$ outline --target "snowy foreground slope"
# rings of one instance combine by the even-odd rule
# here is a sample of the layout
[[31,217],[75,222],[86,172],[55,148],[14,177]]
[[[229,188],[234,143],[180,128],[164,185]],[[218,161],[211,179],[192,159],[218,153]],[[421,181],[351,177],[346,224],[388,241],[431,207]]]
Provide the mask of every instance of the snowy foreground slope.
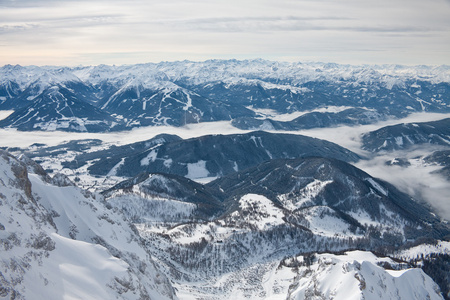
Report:
[[57,175],[52,179],[37,165],[25,158],[20,161],[2,150],[0,157],[0,299],[176,299],[175,293],[167,278],[158,270],[147,249],[133,226],[118,213],[108,208],[99,196],[88,193],[74,186],[62,176]]
[[[237,201],[239,208],[222,218],[209,222],[204,222],[189,214],[202,205],[211,205],[209,190],[172,176],[156,175],[121,184],[119,189],[108,191],[109,203],[104,201],[102,196],[83,191],[75,186],[63,175],[57,174],[51,179],[40,166],[26,157],[15,158],[3,150],[0,154],[0,238],[2,250],[0,254],[0,299],[320,299],[443,299],[438,286],[420,269],[411,268],[409,264],[375,256],[371,252],[355,251],[330,254],[314,254],[289,250],[283,239],[294,240],[286,228],[282,209],[264,196],[248,194]],[[341,225],[333,214],[329,214],[325,208],[312,208],[307,224],[308,228],[300,226],[306,247],[310,238],[336,249],[349,248],[343,242],[357,238],[361,233],[343,232],[337,236],[331,236]],[[127,208],[124,212],[136,216],[143,214],[138,227],[142,237],[120,212],[111,206]],[[182,195],[187,188],[188,193],[202,194],[201,202],[192,202]],[[164,223],[159,214],[144,211],[150,208],[166,212]],[[254,254],[245,252],[245,248],[254,244],[260,248]],[[340,236],[342,243],[333,245],[329,241]],[[147,201],[153,202],[153,206],[139,206]],[[203,210],[203,216],[210,211],[211,207]]]

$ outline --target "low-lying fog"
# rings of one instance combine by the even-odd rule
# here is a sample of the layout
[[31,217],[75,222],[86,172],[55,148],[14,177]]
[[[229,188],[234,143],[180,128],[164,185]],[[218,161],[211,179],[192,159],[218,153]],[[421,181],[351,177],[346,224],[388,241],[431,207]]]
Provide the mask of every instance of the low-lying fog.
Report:
[[[425,164],[418,158],[432,153],[437,148],[433,147],[421,147],[412,151],[406,151],[375,154],[361,150],[360,138],[363,133],[376,130],[382,127],[402,123],[434,121],[450,117],[450,114],[426,113],[414,113],[403,119],[394,119],[373,124],[350,127],[344,126],[333,128],[321,128],[297,131],[271,131],[295,134],[299,134],[327,140],[338,144],[351,150],[368,159],[354,164],[373,176],[388,181],[417,199],[425,201],[430,204],[441,217],[450,220],[450,182],[439,175],[430,173],[440,167]],[[55,132],[22,132],[11,129],[0,129],[0,147],[27,147],[35,143],[40,143],[49,145],[56,145],[65,141],[81,139],[99,139],[107,143],[121,145],[149,139],[161,133],[174,134],[186,139],[211,134],[232,134],[250,132],[233,127],[229,121],[192,124],[181,127],[164,126],[136,128],[130,131],[107,133],[79,133]],[[384,163],[397,157],[410,159],[411,166],[407,167],[389,166]],[[283,119],[283,115],[279,115],[278,119]]]

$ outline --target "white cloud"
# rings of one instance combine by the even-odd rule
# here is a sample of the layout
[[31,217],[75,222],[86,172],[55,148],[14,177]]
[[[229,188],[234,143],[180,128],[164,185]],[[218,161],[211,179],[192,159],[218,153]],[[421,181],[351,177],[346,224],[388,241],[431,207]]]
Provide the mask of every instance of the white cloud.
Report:
[[450,64],[448,53],[450,46],[450,6],[448,1],[441,0],[419,1],[392,0],[368,1],[347,0],[343,1],[327,0],[316,1],[300,0],[295,1],[287,0],[224,0],[208,1],[204,0],[126,1],[121,0],[61,1],[52,0],[40,1],[21,1],[5,0],[0,2],[0,44],[2,48],[0,63],[43,64],[63,63],[72,65],[82,63],[96,64],[105,63],[115,64],[152,61],[183,59],[203,60],[210,58],[254,58],[332,61],[350,63]]
[[[420,158],[429,155],[435,150],[443,150],[438,147],[422,147],[414,151],[399,151],[375,157],[370,160],[362,160],[355,165],[373,176],[382,179],[394,185],[400,190],[408,194],[413,197],[418,201],[422,201],[430,206],[435,211],[437,215],[450,221],[450,187],[450,182],[440,175],[432,173],[433,171],[440,170],[440,166],[425,164]],[[412,165],[408,167],[390,166],[384,164],[394,158],[406,158],[411,159]]]
[[[442,218],[450,219],[450,182],[439,175],[429,173],[441,167],[417,163],[407,168],[385,165],[385,162],[397,158],[414,158],[430,154],[440,148],[424,147],[414,151],[401,151],[374,156],[370,159],[358,161],[355,165],[374,177],[380,178],[394,185],[400,190],[429,204]],[[70,133],[70,139],[99,139],[105,142],[120,145],[146,140],[162,133],[177,135],[184,139],[211,134],[233,134],[249,132],[248,130],[241,130],[232,126],[229,121],[220,121],[195,124],[190,124],[182,128],[178,127],[162,126],[137,128],[130,131],[107,133]],[[349,149],[363,156],[370,157],[371,154],[360,149],[361,144],[360,137],[362,133],[376,130],[382,127],[402,123],[435,121],[450,117],[450,114],[426,113],[416,113],[402,119],[391,120],[369,125],[351,127],[345,126],[334,128],[320,128],[295,132],[284,132],[291,134],[295,133],[331,141]],[[35,143],[42,143],[53,146],[68,140],[68,132],[19,132],[14,129],[0,129],[0,146],[7,147],[28,147]]]
[[[356,163],[355,166],[363,170],[373,177],[382,179],[392,184],[400,190],[408,194],[417,200],[422,201],[428,205],[441,217],[450,221],[450,182],[440,175],[431,173],[440,169],[441,166],[431,165],[417,159],[428,155],[437,150],[442,150],[441,146],[429,146],[423,145],[414,150],[400,151],[382,154],[374,154],[361,150],[361,134],[387,126],[404,123],[410,123],[434,121],[450,117],[450,114],[426,113],[414,113],[405,118],[401,119],[384,121],[374,124],[352,127],[345,126],[334,128],[315,129],[299,131],[300,134],[306,135],[331,141],[349,149],[367,158]],[[395,158],[404,158],[411,159],[412,165],[408,167],[393,166],[389,166],[384,163]]]

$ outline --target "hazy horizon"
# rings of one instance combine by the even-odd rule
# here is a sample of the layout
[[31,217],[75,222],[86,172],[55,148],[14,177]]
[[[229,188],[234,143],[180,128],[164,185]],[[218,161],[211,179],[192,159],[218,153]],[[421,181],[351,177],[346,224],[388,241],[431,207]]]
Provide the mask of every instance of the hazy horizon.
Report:
[[356,67],[373,66],[393,66],[416,67],[424,66],[427,67],[450,67],[450,63],[442,64],[408,64],[386,63],[361,63],[357,64],[347,63],[340,63],[332,61],[311,61],[303,60],[305,61],[297,60],[299,61],[276,60],[257,58],[244,59],[226,58],[222,59],[217,57],[216,59],[194,60],[190,60],[186,59],[182,60],[166,60],[151,62],[142,62],[118,64],[114,63],[85,64],[79,64],[75,65],[67,64],[68,65],[61,64],[57,64],[53,65],[49,64],[14,64],[8,63],[1,65],[0,63],[0,68],[4,67],[9,65],[14,66],[18,65],[22,67],[34,67],[32,66],[41,67],[66,67],[70,68],[83,67],[95,67],[103,65],[109,66],[113,67],[113,66],[117,67],[138,65],[155,64],[172,63],[183,62],[202,63],[215,60],[222,61],[230,61],[232,60],[243,61],[262,60],[270,62],[279,63],[283,63],[316,64],[335,64],[343,66],[352,66]]
[[250,59],[259,58],[275,61],[298,62],[328,62],[357,65],[363,64],[438,65],[450,65],[450,0],[417,1],[389,0],[366,2],[352,0],[338,1],[284,0],[208,1],[204,0],[186,1],[176,0],[164,1],[122,0],[66,1],[46,0],[30,1],[0,0],[0,65],[44,65],[67,66],[108,64],[117,65],[187,60],[200,61],[211,59]]

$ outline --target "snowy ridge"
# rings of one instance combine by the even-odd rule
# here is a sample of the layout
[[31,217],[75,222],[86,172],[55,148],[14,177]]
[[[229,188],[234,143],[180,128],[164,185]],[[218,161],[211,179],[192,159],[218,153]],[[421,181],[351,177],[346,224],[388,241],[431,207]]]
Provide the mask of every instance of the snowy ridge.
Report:
[[249,224],[254,226],[260,230],[262,230],[271,226],[283,224],[282,218],[284,215],[281,209],[275,207],[272,201],[263,196],[254,194],[247,194],[240,198],[239,203],[239,211],[233,212],[230,216],[230,218],[236,218],[236,222],[240,223],[240,222]]
[[33,86],[38,87],[41,93],[46,88],[56,84],[62,84],[66,82],[81,81],[79,77],[75,74],[74,70],[66,67],[47,66],[45,67],[31,66],[23,67],[19,65],[11,66],[13,65],[4,65],[0,70],[0,79],[1,77],[0,85],[10,82],[16,82],[23,89]]
[[[51,88],[56,87],[70,91],[77,100],[90,104],[101,111],[118,119],[113,121],[119,124],[114,130],[120,130],[143,126],[156,126],[165,125],[182,126],[193,123],[230,120],[244,118],[252,120],[256,117],[254,109],[271,109],[280,114],[317,111],[307,117],[316,119],[315,127],[321,127],[330,122],[334,125],[359,123],[354,118],[363,118],[362,123],[371,123],[391,117],[401,117],[413,112],[424,111],[448,112],[450,108],[448,101],[450,77],[450,68],[445,66],[436,67],[426,66],[407,67],[403,66],[357,66],[317,63],[289,63],[260,60],[212,60],[203,62],[168,62],[118,66],[64,67],[25,67],[8,65],[0,68],[0,109],[8,110],[24,108],[36,101]],[[341,113],[334,116],[316,110],[328,107],[348,107],[375,110],[371,113],[355,112]],[[279,130],[293,130],[302,124],[273,124],[268,120],[260,124],[240,124],[254,128],[273,128]],[[51,130],[52,127],[41,124],[37,127],[20,128],[22,130]],[[8,118],[1,126],[18,127]],[[305,123],[305,117],[295,122]],[[327,119],[340,118],[333,122]]]
[[105,80],[122,84],[130,82],[130,78],[134,78],[133,85],[138,86],[158,82],[177,81],[189,78],[193,83],[198,84],[205,82],[221,81],[225,78],[235,82],[242,78],[261,78],[266,79],[273,78],[281,81],[289,79],[298,84],[310,81],[325,80],[333,81],[344,80],[351,80],[357,82],[369,82],[375,80],[383,82],[390,87],[400,84],[407,80],[422,80],[434,82],[450,82],[450,66],[414,66],[388,65],[364,65],[360,66],[323,63],[298,63],[276,62],[258,59],[241,61],[233,60],[212,60],[201,62],[192,62],[188,61],[152,63],[135,65],[113,66],[102,65],[90,67],[63,68],[59,67],[26,67],[6,65],[0,69],[1,79],[8,80],[18,78],[21,85],[36,81],[44,73],[48,74],[44,82],[48,82],[57,77],[59,82],[69,81],[75,78],[95,85]]
[[294,284],[291,286],[288,299],[294,300],[307,299],[333,299],[338,300],[383,299],[443,299],[436,284],[420,269],[390,270],[383,269],[380,265],[389,265],[395,269],[397,264],[388,258],[379,258],[369,252],[356,251],[348,252],[343,255],[321,254],[314,258],[310,266],[300,268]]
[[100,196],[88,193],[74,186],[61,187],[50,184],[44,174],[29,174],[26,165],[15,158],[2,151],[0,155],[0,209],[0,244],[2,249],[0,257],[0,268],[2,275],[2,297],[11,297],[15,299],[61,299],[65,298],[78,299],[140,299],[144,298],[173,299],[175,295],[170,283],[158,270],[147,249],[143,244],[134,227],[119,214],[107,208]]
[[[387,258],[377,257],[370,252],[356,251],[338,254],[310,254],[314,252],[346,251],[354,248],[375,249],[377,244],[390,246],[406,242],[405,237],[414,238],[407,230],[420,234],[430,224],[409,222],[389,204],[388,198],[401,195],[383,182],[375,179],[343,162],[321,158],[271,161],[238,173],[240,189],[251,191],[228,199],[223,198],[228,189],[237,187],[233,180],[214,189],[211,185],[201,185],[181,176],[143,173],[122,182],[103,193],[106,201],[101,196],[82,191],[60,174],[51,178],[35,163],[23,156],[20,162],[3,152],[0,176],[0,184],[7,188],[1,190],[0,240],[7,251],[0,254],[2,273],[12,276],[6,278],[6,286],[28,299],[28,294],[41,289],[44,299],[73,298],[166,299],[176,298],[171,285],[162,272],[171,280],[180,299],[315,299],[391,299],[442,299],[437,286],[423,271]],[[35,261],[23,273],[10,271],[13,263],[25,265],[24,257],[34,255]],[[262,140],[253,134],[248,136],[250,145],[262,146]],[[142,143],[148,148],[160,144],[162,136]],[[258,185],[261,191],[279,191],[284,197],[256,193]],[[353,194],[345,194],[345,188],[361,196],[354,203]],[[76,142],[76,148],[96,141]],[[140,236],[125,217],[136,223]],[[336,199],[335,189],[345,196]],[[371,206],[365,208],[363,195]],[[435,248],[447,248],[447,242]],[[38,229],[28,232],[24,227]],[[66,289],[54,289],[59,284]],[[147,152],[136,161],[148,156]]]
[[396,258],[397,257],[404,260],[413,259],[422,255],[425,256],[432,254],[445,254],[450,255],[450,242],[446,241],[439,241],[435,244],[424,244],[420,245],[404,250],[398,252],[394,254]]

